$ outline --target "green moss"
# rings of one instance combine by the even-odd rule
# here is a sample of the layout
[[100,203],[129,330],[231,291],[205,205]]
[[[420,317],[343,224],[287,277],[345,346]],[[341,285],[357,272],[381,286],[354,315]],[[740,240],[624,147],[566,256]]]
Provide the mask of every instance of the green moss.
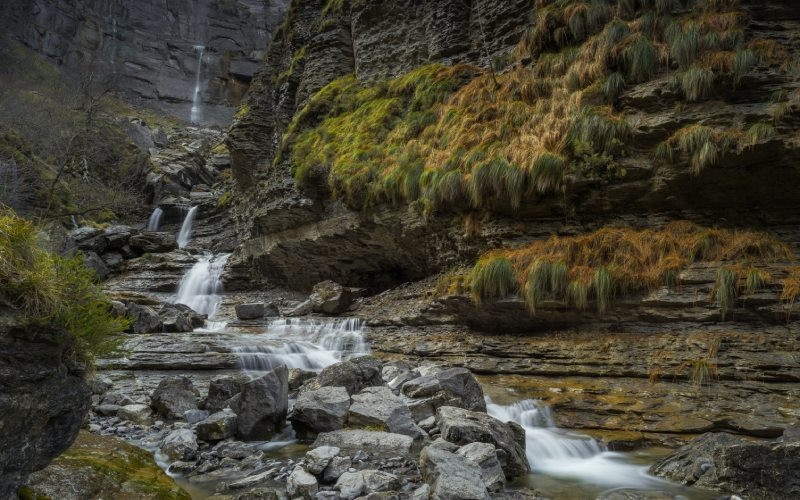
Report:
[[31,223],[19,218],[10,210],[4,209],[0,215],[0,300],[18,308],[28,322],[64,328],[74,339],[77,356],[90,362],[94,356],[106,353],[114,349],[118,343],[113,334],[126,331],[128,321],[111,316],[109,302],[93,279],[93,273],[85,267],[80,257],[65,258],[51,253],[40,247],[35,226]]
[[[235,120],[241,120],[247,116],[250,112],[250,106],[247,104],[243,104],[237,111],[234,117]],[[224,147],[224,143],[219,144]],[[225,148],[225,151],[227,151],[227,148]]]

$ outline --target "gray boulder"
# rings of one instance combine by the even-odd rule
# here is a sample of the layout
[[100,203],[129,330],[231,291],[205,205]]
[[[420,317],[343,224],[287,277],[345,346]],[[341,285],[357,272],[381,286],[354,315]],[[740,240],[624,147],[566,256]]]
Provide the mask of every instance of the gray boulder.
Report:
[[246,440],[263,440],[268,439],[276,432],[282,429],[286,419],[288,408],[288,373],[285,365],[281,365],[262,377],[248,382],[244,384],[236,402],[234,410],[238,417],[237,430],[237,437]]
[[441,432],[441,436],[444,440],[460,445],[465,445],[476,442],[488,443],[505,453],[499,453],[502,467],[507,479],[511,479],[527,473],[529,469],[525,452],[525,431],[518,424],[511,422],[505,423],[485,413],[471,411],[449,406],[444,406],[437,409],[436,416],[436,422]]
[[289,419],[297,432],[305,436],[312,436],[318,433],[341,429],[345,424],[350,403],[350,397],[344,387],[323,387],[316,390],[301,391],[296,401]]
[[229,410],[223,410],[207,417],[196,425],[196,431],[199,439],[211,442],[220,441],[232,437],[236,434],[237,424],[237,415]]
[[394,490],[399,487],[399,482],[397,476],[389,473],[376,470],[364,470],[353,472],[345,472],[338,478],[335,488],[339,491],[341,498],[350,500],[361,496],[365,494],[386,492]]
[[328,483],[336,481],[339,477],[350,469],[352,465],[352,460],[348,457],[337,456],[332,458],[322,473],[322,478],[323,482]]
[[404,395],[417,401],[408,404],[417,422],[433,415],[439,406],[453,406],[473,411],[486,412],[486,407],[484,395],[481,386],[469,370],[462,368],[450,368],[410,380],[404,383],[401,390]]
[[425,482],[430,485],[432,497],[444,500],[482,500],[490,498],[489,492],[483,480],[481,468],[476,464],[464,457],[440,448],[426,447],[420,455],[420,471]]
[[228,407],[230,399],[240,393],[244,384],[251,380],[245,374],[237,374],[235,375],[223,375],[214,377],[210,382],[207,396],[204,401],[203,408],[207,410],[211,413],[215,413]]
[[197,403],[199,398],[199,394],[190,379],[184,376],[170,376],[161,380],[151,396],[151,405],[157,413],[169,419],[182,419],[186,411],[197,409]]
[[383,380],[381,375],[382,367],[382,362],[376,358],[369,356],[362,356],[346,361],[337,363],[329,366],[322,370],[317,378],[317,383],[319,387],[333,386],[346,387],[348,394],[355,394],[361,391],[364,387],[383,386]]
[[192,460],[196,457],[198,449],[198,445],[196,441],[194,433],[189,429],[176,429],[168,434],[163,440],[160,448],[162,453],[172,461],[187,461]]
[[171,233],[161,232],[144,232],[132,236],[129,241],[129,246],[136,251],[143,253],[165,253],[177,249],[178,247],[175,235]]
[[135,231],[131,226],[114,225],[104,229],[104,236],[107,243],[107,249],[112,250],[117,250],[128,244],[131,236]]
[[195,424],[204,420],[209,417],[209,412],[205,410],[194,409],[184,412],[184,420],[191,425]]
[[315,499],[318,489],[318,483],[315,477],[307,472],[303,468],[298,466],[292,472],[287,479],[286,488],[288,494],[290,498],[302,498],[308,500]]
[[332,281],[325,281],[315,285],[309,298],[313,311],[322,314],[339,314],[347,311],[353,302],[353,296],[350,289]]
[[414,449],[414,441],[410,436],[384,432],[348,429],[340,430],[319,434],[312,447],[325,446],[335,446],[346,452],[357,452],[367,450],[372,454],[390,457],[411,455]]
[[419,428],[413,420],[409,409],[401,398],[397,396],[387,387],[382,386],[380,387],[368,387],[352,397],[352,401],[348,415],[348,425],[352,427],[378,427],[393,433],[403,434],[420,439],[427,437],[426,433]]
[[305,382],[317,376],[315,372],[310,371],[299,368],[289,368],[288,379],[289,387],[290,391],[295,391],[299,389]]
[[108,266],[98,254],[92,251],[86,251],[83,255],[84,266],[93,271],[95,279],[99,280],[103,280],[107,278],[110,272]]
[[293,317],[304,316],[309,314],[313,312],[313,305],[310,300],[306,300],[293,308],[286,313],[286,317]]
[[131,321],[130,332],[134,334],[145,334],[161,331],[161,320],[157,312],[151,307],[134,303],[127,303],[127,316]]
[[142,404],[129,404],[119,408],[117,412],[117,416],[122,419],[135,423],[145,425],[150,424],[152,417],[152,411],[149,406]]
[[506,479],[502,467],[497,456],[496,449],[492,444],[476,442],[461,447],[455,453],[460,456],[466,458],[480,467],[481,471],[481,477],[488,490],[492,492],[498,492],[504,490]]
[[748,498],[800,498],[800,476],[797,472],[800,467],[800,442],[790,438],[777,441],[754,441],[724,433],[706,433],[694,439],[669,456],[663,459],[650,468],[651,473],[685,485],[715,490]]
[[313,449],[306,453],[305,457],[306,463],[306,469],[311,473],[315,475],[320,475],[329,464],[333,458],[339,454],[340,450],[338,447],[328,446],[322,446]]
[[182,311],[169,305],[163,305],[158,315],[162,324],[162,330],[165,332],[175,333],[180,332],[189,332],[193,330],[193,326],[189,315]]
[[244,304],[237,304],[235,307],[236,317],[241,320],[249,320],[260,319],[265,316],[265,307],[264,303],[248,303]]

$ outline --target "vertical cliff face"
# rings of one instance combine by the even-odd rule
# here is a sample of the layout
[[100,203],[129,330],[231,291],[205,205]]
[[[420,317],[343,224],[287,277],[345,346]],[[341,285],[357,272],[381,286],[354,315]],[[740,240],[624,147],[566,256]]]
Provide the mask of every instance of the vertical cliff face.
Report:
[[17,489],[31,472],[41,469],[70,446],[78,433],[91,402],[91,392],[81,372],[72,358],[69,337],[60,331],[20,324],[14,311],[0,305],[0,498],[13,498]]
[[260,65],[264,51],[285,14],[287,0],[183,0],[175,1],[147,0],[132,2],[117,0],[69,0],[57,2],[42,0],[12,0],[4,5],[5,31],[29,47],[71,70],[89,64],[113,81],[114,85],[128,97],[159,108],[189,121],[194,100],[199,102],[202,111],[196,118],[199,123],[226,125],[247,89],[254,73]]

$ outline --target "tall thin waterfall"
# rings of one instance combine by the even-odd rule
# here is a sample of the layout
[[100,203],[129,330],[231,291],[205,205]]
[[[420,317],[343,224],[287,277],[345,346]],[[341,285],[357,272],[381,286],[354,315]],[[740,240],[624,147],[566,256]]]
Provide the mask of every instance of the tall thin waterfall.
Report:
[[113,17],[112,24],[112,35],[110,55],[111,62],[113,74],[116,75],[117,73],[116,57],[117,37],[118,30],[117,27],[117,19]]
[[203,58],[205,47],[201,45],[194,46],[194,48],[198,55],[195,84],[191,112],[191,122],[195,124],[199,123],[201,116],[201,77],[203,61]]
[[160,207],[156,207],[150,217],[148,221],[147,228],[148,231],[158,231],[160,227],[163,220],[164,212]]
[[193,224],[198,210],[197,206],[190,208],[183,222],[180,230],[177,236],[177,241],[179,248],[184,248],[191,240]]
[[210,319],[214,316],[221,301],[223,289],[221,276],[230,254],[221,254],[217,256],[206,254],[186,273],[180,282],[178,291],[172,302],[187,305],[200,314],[206,314]]
[[358,319],[327,321],[288,318],[273,321],[268,325],[263,333],[246,340],[242,336],[243,345],[233,346],[231,351],[238,354],[241,367],[246,371],[262,372],[270,370],[280,365],[285,365],[290,368],[302,368],[307,370],[318,371],[349,356],[369,353],[369,348],[363,337],[363,322]]
[[539,400],[524,400],[505,406],[494,404],[487,396],[487,410],[489,414],[504,422],[513,421],[524,427],[526,438],[526,455],[533,472],[605,486],[645,487],[662,486],[669,483],[647,474],[647,467],[626,462],[623,454],[609,451],[605,446],[589,436],[574,433],[557,427],[550,408]]

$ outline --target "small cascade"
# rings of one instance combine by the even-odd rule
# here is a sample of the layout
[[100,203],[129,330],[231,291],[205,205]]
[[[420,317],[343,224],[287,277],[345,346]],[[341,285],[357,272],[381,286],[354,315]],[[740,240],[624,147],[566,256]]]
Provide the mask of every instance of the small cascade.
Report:
[[261,335],[253,336],[247,344],[232,347],[232,352],[237,353],[243,370],[258,372],[268,371],[280,365],[314,371],[318,371],[349,356],[369,353],[369,348],[363,336],[363,322],[358,319],[350,319],[339,321],[319,321],[303,319],[281,319],[270,323]]
[[230,254],[223,254],[216,256],[209,254],[202,257],[184,276],[180,282],[178,291],[172,302],[187,305],[200,314],[206,314],[209,318],[213,318],[221,301],[223,289],[221,276]]
[[198,55],[196,71],[195,87],[194,88],[192,105],[191,110],[191,123],[198,124],[201,118],[201,78],[204,50],[205,52],[205,47],[201,45],[194,46],[194,48]]
[[179,248],[184,248],[190,242],[192,234],[193,224],[197,214],[198,208],[197,206],[191,208],[184,219],[180,230],[177,236],[177,241]]
[[164,214],[163,210],[159,207],[156,207],[150,217],[148,221],[147,227],[147,231],[158,231],[160,227],[163,220]]
[[635,487],[646,488],[663,486],[669,483],[647,474],[647,467],[630,463],[625,454],[608,451],[607,447],[589,436],[567,431],[556,426],[550,408],[539,400],[523,400],[507,406],[495,404],[487,396],[487,412],[503,422],[514,421],[524,428],[526,436],[526,456],[533,472],[570,480],[575,480],[604,487]]
[[71,215],[71,222],[74,228],[77,229],[79,228],[79,225],[75,216],[76,215]]

